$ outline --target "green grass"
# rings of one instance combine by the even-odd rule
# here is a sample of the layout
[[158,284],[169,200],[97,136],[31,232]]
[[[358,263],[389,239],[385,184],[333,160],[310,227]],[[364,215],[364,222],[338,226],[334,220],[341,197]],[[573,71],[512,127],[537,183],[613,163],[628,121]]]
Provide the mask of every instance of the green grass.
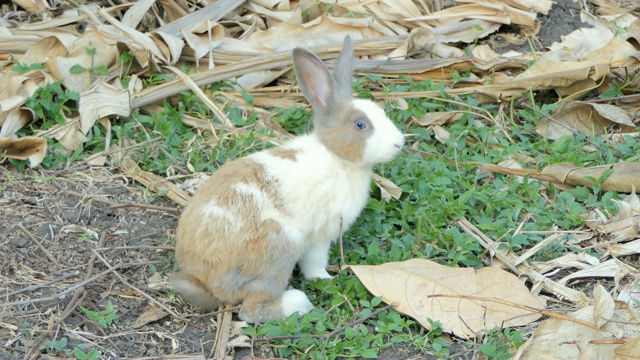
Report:
[[[585,136],[565,137],[551,143],[533,131],[542,117],[530,109],[506,109],[501,127],[486,118],[498,115],[494,104],[479,105],[473,96],[450,99],[444,92],[445,86],[431,81],[414,82],[409,80],[404,85],[388,84],[379,76],[367,75],[356,81],[355,92],[363,97],[370,97],[374,87],[388,92],[439,90],[443,99],[406,99],[408,106],[404,111],[390,103],[385,107],[389,115],[405,133],[412,134],[405,150],[396,160],[378,167],[376,171],[399,185],[405,191],[400,200],[386,203],[372,186],[372,197],[359,219],[343,237],[347,264],[378,264],[415,258],[428,258],[450,266],[483,267],[483,250],[475,240],[458,228],[456,222],[464,217],[492,238],[500,241],[517,253],[532,247],[545,237],[535,232],[550,230],[555,226],[562,230],[573,230],[582,224],[581,214],[592,208],[616,209],[612,201],[621,197],[616,193],[602,191],[599,186],[562,191],[541,182],[496,174],[492,180],[478,171],[473,161],[500,163],[513,155],[526,156],[525,167],[541,169],[550,164],[569,162],[579,166],[589,166],[612,163],[622,160],[637,160],[640,143],[631,137],[621,144],[604,143],[597,138]],[[348,358],[373,358],[386,349],[400,344],[416,351],[444,358],[449,357],[451,344],[443,339],[441,326],[435,322],[429,331],[394,310],[385,311],[328,339],[312,335],[325,334],[383,307],[379,298],[374,298],[350,271],[340,271],[333,279],[310,282],[294,276],[293,285],[304,290],[318,308],[308,314],[271,322],[244,331],[254,338],[303,334],[300,338],[271,341],[278,356],[315,359]],[[230,102],[224,109],[232,122],[248,131],[213,135],[199,132],[183,124],[180,119],[182,115],[213,118],[208,109],[190,92],[179,93],[175,105],[165,104],[162,112],[147,115],[137,110],[127,119],[113,119],[113,143],[124,147],[127,139],[150,144],[136,149],[133,154],[142,169],[164,175],[171,173],[186,176],[193,172],[212,172],[225,162],[271,146],[265,139],[273,135],[271,129],[255,126],[257,113],[246,113]],[[39,91],[26,103],[42,117],[42,122],[32,127],[47,128],[61,121],[60,114],[73,112],[78,95],[63,90],[57,82]],[[510,350],[522,344],[522,333],[511,329],[490,329],[478,345],[478,351],[489,359],[505,359],[510,357]],[[105,129],[96,124],[90,133],[88,142],[71,154],[57,153],[55,142],[42,167],[56,170],[104,149]],[[406,125],[412,117],[421,118],[426,112],[456,110],[466,113],[459,122],[444,126],[452,134],[444,145],[436,141],[432,133],[421,127]],[[300,134],[306,130],[309,114],[302,108],[273,109],[273,117],[261,121],[275,121],[291,133]],[[550,260],[573,250],[561,242],[555,242],[537,254],[535,260]],[[106,326],[115,313],[94,312],[97,321]],[[536,110],[548,114],[556,105],[535,103]],[[330,264],[339,265],[339,251],[337,245],[331,250]],[[528,217],[532,218],[523,226],[524,233],[514,235],[514,230]],[[148,85],[164,81],[164,76],[155,76],[144,82]],[[45,351],[58,352],[59,343],[47,343]],[[436,155],[426,158],[409,149],[413,146],[420,151]],[[126,58],[122,63],[121,74],[129,72]],[[211,84],[211,90],[222,89],[227,83]],[[245,92],[243,98],[250,106],[254,99]],[[595,145],[596,151],[586,152],[584,145]],[[17,166],[24,167],[24,162],[14,161]],[[539,194],[545,186],[545,198]]]

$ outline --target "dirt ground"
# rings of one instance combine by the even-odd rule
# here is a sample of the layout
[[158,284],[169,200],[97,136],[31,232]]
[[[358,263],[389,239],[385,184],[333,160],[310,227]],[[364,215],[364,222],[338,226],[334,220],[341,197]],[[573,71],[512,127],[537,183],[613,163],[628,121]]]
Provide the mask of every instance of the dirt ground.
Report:
[[[171,354],[210,357],[214,342],[215,317],[203,315],[161,290],[151,268],[161,269],[171,261],[173,238],[177,217],[175,205],[164,199],[149,200],[139,186],[121,175],[117,169],[84,167],[57,172],[27,170],[19,174],[14,167],[5,162],[0,168],[0,204],[0,251],[4,254],[0,259],[0,288],[4,304],[0,311],[0,359],[20,359],[39,355],[40,346],[48,340],[66,338],[69,351],[80,344],[91,344],[105,356],[121,358],[159,357]],[[566,0],[558,1],[551,14],[543,19],[539,42],[546,46],[579,26],[579,4]],[[96,321],[89,318],[79,305],[94,311],[103,311],[109,299],[120,315],[116,325],[104,328]],[[380,354],[380,359],[428,359],[425,355],[403,347],[390,349]],[[474,358],[473,349],[453,347],[455,358]],[[256,349],[256,355],[270,355],[269,346]],[[149,203],[162,209],[124,205]],[[246,355],[245,351],[235,354],[236,359]]]

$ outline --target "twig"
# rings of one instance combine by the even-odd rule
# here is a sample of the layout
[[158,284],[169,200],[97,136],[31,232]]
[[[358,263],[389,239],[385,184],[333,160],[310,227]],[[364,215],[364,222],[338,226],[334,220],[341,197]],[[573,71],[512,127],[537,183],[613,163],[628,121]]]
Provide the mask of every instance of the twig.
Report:
[[157,138],[150,139],[143,142],[121,148],[119,148],[107,151],[100,152],[92,155],[82,160],[86,163],[90,161],[101,156],[105,156],[114,154],[122,152],[136,148],[144,146],[150,143],[155,142],[161,139],[161,137],[157,137]]
[[117,204],[111,201],[91,196],[84,195],[75,191],[63,188],[61,184],[54,180],[50,182],[57,188],[64,193],[78,197],[84,199],[88,197],[92,200],[106,204],[111,206],[112,205],[117,205]]
[[181,210],[179,208],[167,207],[160,206],[147,204],[135,203],[134,203],[128,202],[130,203],[116,204],[112,205],[109,207],[113,209],[128,208],[141,208],[155,210],[163,211],[167,212],[180,213]]
[[214,345],[211,350],[210,357],[217,359],[224,359],[227,353],[227,348],[230,336],[232,317],[233,315],[231,311],[226,310],[232,307],[229,305],[224,305],[224,310],[221,305],[218,311],[217,318],[217,322]]
[[[37,358],[41,355],[41,345],[43,345],[47,339],[51,338],[53,329],[57,329],[72,312],[84,297],[85,285],[77,288],[74,294],[59,318],[54,325],[50,327],[49,331],[38,341],[32,350],[36,349],[32,357]],[[90,259],[87,266],[85,278],[85,281],[89,279],[93,271],[96,258],[95,254]],[[106,233],[104,230],[101,234],[97,247],[103,247],[106,239]]]
[[385,311],[389,310],[389,309],[398,305],[399,303],[395,302],[389,304],[384,307],[373,312],[351,323],[334,330],[329,333],[325,335],[325,342],[322,349],[320,353],[324,353],[324,351],[330,339],[335,335],[341,332],[350,327],[358,325],[367,320],[376,316]]
[[[630,340],[630,338],[626,337],[622,337],[624,338],[616,339],[612,339],[604,340],[606,339],[598,340],[591,340],[587,341],[588,344],[595,345],[620,345],[624,344]],[[567,342],[562,342],[557,345],[577,345],[581,342],[579,341],[571,341]]]
[[305,336],[309,336],[313,338],[322,338],[326,340],[325,345],[322,350],[324,351],[324,349],[330,338],[339,333],[350,327],[356,326],[365,321],[372,318],[389,309],[398,305],[399,304],[395,302],[389,304],[384,307],[373,312],[341,327],[330,332],[325,334],[310,334],[300,335],[278,336],[266,336],[261,338],[249,339],[246,341],[257,342],[268,342],[276,340],[284,340],[297,339],[301,338]]
[[640,94],[629,94],[631,95],[626,95],[615,97],[603,99],[595,99],[585,100],[583,101],[587,103],[591,103],[608,102],[618,100],[628,100],[633,99],[640,98]]
[[[495,164],[475,161],[469,161],[463,164],[468,165],[477,166],[493,173],[498,173],[508,175],[513,175],[522,177],[529,176],[533,179],[559,184],[564,184],[562,182],[552,176],[540,173],[540,171],[533,169],[515,169],[503,167]],[[425,158],[430,158],[439,156],[439,154],[435,154],[415,149],[408,150]],[[453,164],[458,165],[455,160],[449,159],[446,160]],[[573,185],[570,181],[566,181],[565,184]]]
[[97,248],[95,249],[99,251],[120,250],[141,250],[139,249],[148,250],[162,250],[171,251],[175,250],[175,246],[160,246],[142,245],[139,245],[135,246],[123,246],[109,247]]
[[17,224],[16,226],[38,247],[52,263],[56,264],[60,264],[58,262],[51,254],[34,236],[21,224]]
[[44,283],[33,285],[28,286],[19,290],[14,291],[4,295],[2,295],[6,298],[25,292],[33,291],[53,284],[67,279],[74,276],[79,275],[76,273],[64,273],[61,277],[48,281]]
[[441,297],[483,301],[498,303],[534,313],[539,313],[539,314],[555,318],[568,321],[596,330],[598,330],[597,325],[584,321],[565,315],[552,312],[544,309],[540,309],[507,301],[503,299],[482,297],[467,295],[445,294],[435,294],[426,296],[429,298]]
[[[113,272],[123,284],[136,292],[161,308],[174,317],[178,319],[182,319],[182,317],[177,314],[166,306],[155,299],[151,296],[136,287],[128,282],[122,275],[117,272]],[[105,259],[94,249],[91,249],[94,253],[101,262],[110,269],[116,269],[117,265],[113,266]]]
[[343,241],[343,233],[342,229],[343,223],[342,217],[340,217],[340,221],[339,234],[340,234],[339,239],[340,259],[340,269],[344,269],[345,262],[344,258]]
[[104,276],[116,270],[132,266],[139,266],[159,263],[156,261],[149,261],[147,262],[125,263],[116,265],[92,277],[58,293],[44,298],[40,298],[32,299],[21,301],[17,301],[1,304],[4,306],[11,306],[33,304],[59,300],[59,298],[66,294],[94,281],[99,278]]

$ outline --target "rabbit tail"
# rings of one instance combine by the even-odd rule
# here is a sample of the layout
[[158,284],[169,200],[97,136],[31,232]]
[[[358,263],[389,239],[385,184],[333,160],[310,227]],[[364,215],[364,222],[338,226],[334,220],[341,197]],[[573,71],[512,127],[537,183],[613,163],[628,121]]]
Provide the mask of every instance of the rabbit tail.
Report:
[[170,281],[174,290],[182,295],[188,302],[201,308],[204,310],[215,310],[219,305],[219,303],[206,288],[200,280],[191,275],[183,273],[174,273],[170,275]]

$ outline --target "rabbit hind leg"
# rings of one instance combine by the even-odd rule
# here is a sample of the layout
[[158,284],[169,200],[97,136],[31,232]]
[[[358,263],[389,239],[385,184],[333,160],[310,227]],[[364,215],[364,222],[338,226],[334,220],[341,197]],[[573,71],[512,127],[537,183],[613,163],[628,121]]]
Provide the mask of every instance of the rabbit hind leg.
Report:
[[252,323],[287,317],[296,312],[300,314],[304,314],[312,310],[313,306],[306,296],[302,291],[295,289],[291,289],[283,292],[278,296],[274,297],[267,292],[253,293],[246,297],[242,304],[239,314],[240,319]]

